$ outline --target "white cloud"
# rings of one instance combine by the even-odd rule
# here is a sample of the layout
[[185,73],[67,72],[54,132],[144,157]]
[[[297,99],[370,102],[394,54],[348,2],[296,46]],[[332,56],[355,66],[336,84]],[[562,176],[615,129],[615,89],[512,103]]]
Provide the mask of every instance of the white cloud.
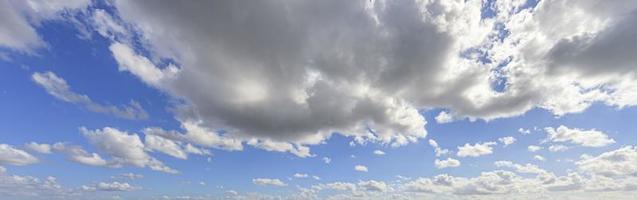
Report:
[[330,164],[331,162],[331,158],[327,157],[323,157],[322,159],[325,164]]
[[530,145],[527,147],[528,151],[532,152],[536,152],[543,149],[543,147],[535,145]]
[[569,149],[570,148],[564,145],[552,145],[548,147],[549,151],[554,152],[560,152],[565,151]]
[[637,176],[637,147],[631,146],[626,146],[612,151],[606,152],[594,157],[590,156],[585,156],[580,160],[576,162],[578,169],[585,172],[604,176],[613,177]]
[[309,175],[308,174],[300,173],[296,173],[292,176],[295,178],[307,178]]
[[100,150],[106,153],[112,157],[112,160],[108,162],[108,165],[112,167],[121,167],[125,165],[129,165],[139,167],[148,167],[153,170],[169,173],[177,173],[177,171],[165,165],[160,161],[145,152],[145,147],[138,135],[134,134],[130,134],[111,127],[104,127],[103,129],[89,130],[85,128],[80,128],[81,133],[94,145]]
[[31,142],[27,144],[25,144],[25,148],[31,151],[32,151],[45,154],[50,154],[51,152],[51,145],[47,144],[39,144],[35,142]]
[[459,162],[461,161],[452,158],[448,158],[445,160],[440,160],[436,159],[434,163],[435,163],[436,168],[441,169],[448,168],[452,168],[459,167],[461,163]]
[[146,148],[150,150],[154,150],[167,154],[176,158],[182,159],[186,159],[188,158],[187,151],[186,153],[184,149],[182,149],[181,145],[176,142],[172,140],[167,139],[160,136],[154,135],[145,135],[145,139],[144,143]]
[[83,149],[79,146],[70,146],[63,143],[56,143],[52,145],[52,149],[57,152],[61,152],[66,154],[68,160],[82,164],[86,165],[97,166],[107,166],[108,164],[106,160],[102,158],[99,154],[95,153],[89,153]]
[[103,191],[107,191],[111,192],[115,191],[119,192],[124,191],[131,191],[136,190],[141,188],[135,187],[133,186],[128,183],[124,182],[119,182],[115,181],[113,182],[101,182],[91,186],[83,185],[81,188],[86,191],[97,191],[95,190]]
[[581,145],[587,147],[601,147],[609,145],[615,143],[615,141],[603,132],[594,129],[588,130],[584,130],[576,128],[569,128],[565,126],[561,125],[556,129],[550,127],[546,127],[545,130],[548,136],[547,140],[554,142],[569,142],[575,144]]
[[544,156],[538,155],[534,155],[534,157],[532,157],[536,160],[541,161],[546,161],[546,158],[542,157]]
[[30,176],[24,176],[8,174],[6,169],[0,166],[0,195],[5,198],[14,199],[30,199],[43,197],[49,199],[70,199],[72,192],[64,188],[58,183],[56,178],[51,176],[44,177],[42,178]]
[[505,146],[503,147],[507,147],[507,146],[512,144],[516,142],[516,139],[515,138],[511,136],[506,136],[508,137],[503,137],[498,139],[498,141],[499,141]]
[[436,122],[440,124],[443,124],[452,122],[454,119],[452,115],[445,111],[441,111],[435,118]]
[[14,148],[13,146],[6,144],[0,144],[0,165],[7,165],[5,164],[21,166],[33,164],[38,162],[38,159],[30,154],[22,150]]
[[383,156],[381,155],[385,155],[387,154],[383,151],[379,150],[375,150],[373,153],[376,155]]
[[459,146],[457,147],[458,149],[457,156],[462,157],[476,157],[491,154],[493,153],[493,149],[494,148],[490,147],[497,144],[494,142],[486,142],[484,143],[476,143],[473,145],[471,145],[467,143],[463,146]]
[[366,166],[362,165],[356,165],[354,168],[355,171],[364,172],[368,172],[368,168]]
[[386,192],[389,188],[389,187],[386,183],[381,181],[370,180],[368,181],[362,181],[358,183],[358,187],[359,187],[365,190],[369,191],[382,192]]
[[131,100],[129,105],[118,106],[108,105],[103,105],[95,102],[86,95],[78,94],[72,91],[70,87],[65,80],[61,78],[52,72],[49,71],[45,72],[34,72],[31,79],[40,86],[44,88],[49,94],[62,101],[80,105],[86,109],[94,112],[108,114],[118,117],[128,119],[144,119],[148,118],[148,115],[138,102]]
[[257,185],[266,186],[277,186],[279,187],[286,186],[288,185],[282,182],[282,181],[278,179],[260,178],[255,178],[257,179],[253,179],[252,182]]
[[531,131],[528,129],[519,128],[518,131],[520,134],[525,135],[531,134]]
[[439,157],[450,153],[451,152],[447,149],[442,149],[435,140],[431,139],[429,139],[428,142],[434,149],[434,150],[436,157]]

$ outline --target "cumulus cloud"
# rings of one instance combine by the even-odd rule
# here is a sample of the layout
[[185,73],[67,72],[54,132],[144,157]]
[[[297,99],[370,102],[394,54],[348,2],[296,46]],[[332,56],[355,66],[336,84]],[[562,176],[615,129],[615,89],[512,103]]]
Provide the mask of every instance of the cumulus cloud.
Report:
[[528,151],[531,152],[536,152],[543,149],[543,147],[535,145],[529,145],[527,148]]
[[50,154],[51,152],[51,145],[47,144],[39,144],[35,142],[32,142],[25,144],[25,148],[31,151],[32,151],[45,154]]
[[447,149],[442,149],[436,141],[432,139],[429,139],[428,141],[429,145],[433,147],[436,157],[439,157],[450,153],[451,152]]
[[162,162],[151,156],[145,151],[145,146],[137,134],[132,134],[109,127],[105,127],[102,129],[91,130],[81,127],[80,131],[95,147],[113,158],[107,163],[108,166],[115,167],[120,167],[128,165],[139,167],[147,167],[153,170],[169,173],[177,173],[177,171],[163,164]]
[[546,158],[540,155],[534,155],[534,157],[532,157],[536,160],[541,161],[546,161]]
[[608,135],[600,131],[594,129],[588,130],[584,130],[576,128],[569,128],[565,126],[561,125],[557,129],[550,127],[544,128],[548,136],[547,140],[554,142],[567,142],[587,147],[601,147],[609,145],[615,143],[613,139],[608,137]]
[[570,148],[564,145],[552,145],[548,147],[549,151],[554,152],[560,152],[565,151],[569,149]]
[[255,178],[257,179],[253,179],[252,182],[257,185],[266,186],[277,186],[279,187],[286,186],[288,185],[278,179],[260,178]]
[[503,147],[507,147],[507,146],[512,144],[516,142],[516,139],[515,138],[511,136],[506,136],[508,137],[503,137],[498,139],[498,141],[499,141],[505,146]]
[[59,100],[79,105],[90,111],[107,114],[126,119],[144,119],[148,118],[148,114],[141,106],[138,102],[131,100],[129,105],[116,106],[99,104],[95,102],[86,95],[78,94],[72,91],[71,88],[66,81],[52,72],[48,71],[46,72],[35,72],[32,76],[32,80],[47,91],[51,95]]
[[376,155],[383,156],[381,155],[385,155],[387,154],[383,151],[379,150],[375,150],[373,153]]
[[459,162],[461,161],[452,158],[448,158],[444,160],[440,160],[436,159],[434,162],[435,165],[437,169],[452,168],[459,167],[461,163]]
[[462,157],[476,157],[491,154],[493,153],[493,147],[490,147],[497,144],[494,142],[486,142],[484,143],[476,143],[472,145],[467,143],[463,146],[459,146],[457,147],[458,149],[457,156]]
[[331,158],[327,157],[323,157],[322,159],[325,164],[330,164],[331,162]]
[[32,155],[25,151],[16,148],[10,145],[6,144],[0,144],[0,165],[7,165],[5,164],[21,166],[26,165],[33,164],[38,162],[38,159]]
[[366,166],[362,165],[356,165],[354,168],[355,171],[364,172],[368,172],[368,168]]
[[107,161],[101,157],[98,153],[90,153],[85,150],[80,146],[74,145],[69,145],[62,143],[56,143],[52,145],[52,149],[57,152],[61,152],[66,154],[68,160],[82,164],[86,165],[95,166],[107,166]]
[[57,178],[51,176],[43,177],[24,176],[9,174],[6,169],[0,166],[0,195],[6,198],[13,199],[31,199],[44,197],[50,199],[70,199],[73,192],[64,188],[57,182]]
[[637,147],[631,146],[626,146],[612,151],[606,152],[594,157],[585,157],[579,161],[576,162],[578,169],[582,171],[599,175],[611,177],[620,176],[637,176]]
[[116,181],[112,182],[101,182],[91,186],[83,185],[81,188],[86,191],[107,191],[112,192],[131,191],[136,190],[141,188],[135,187],[133,186],[128,183],[124,182],[119,182]]
[[435,118],[436,122],[440,124],[443,124],[452,122],[454,120],[452,115],[445,111],[441,111]]

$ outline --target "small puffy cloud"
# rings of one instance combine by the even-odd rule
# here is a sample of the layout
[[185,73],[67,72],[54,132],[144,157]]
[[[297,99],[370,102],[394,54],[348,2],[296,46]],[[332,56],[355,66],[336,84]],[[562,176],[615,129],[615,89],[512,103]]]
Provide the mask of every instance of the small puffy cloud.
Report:
[[436,159],[434,163],[436,167],[436,168],[441,169],[448,168],[452,168],[459,167],[461,163],[459,162],[461,161],[451,158],[447,158],[446,160],[442,160]]
[[508,137],[503,137],[498,139],[498,141],[499,141],[505,146],[503,147],[507,147],[507,146],[512,144],[516,142],[516,139],[515,138],[511,136],[506,136]]
[[494,142],[486,142],[484,143],[476,143],[472,145],[467,143],[463,146],[459,146],[457,147],[458,149],[457,156],[462,157],[476,157],[484,155],[492,154],[493,153],[493,149],[494,148],[490,147],[497,144]]
[[527,148],[528,151],[532,152],[536,152],[543,149],[543,147],[535,145],[529,145]]
[[89,130],[83,127],[79,129],[83,135],[94,145],[101,151],[106,153],[112,157],[112,160],[108,162],[108,165],[112,167],[121,167],[127,165],[139,167],[148,167],[153,170],[169,173],[177,173],[177,171],[163,164],[162,162],[151,156],[145,151],[145,146],[137,134],[132,134],[109,127],[104,127],[103,129]]
[[436,157],[439,157],[447,154],[451,152],[447,149],[442,149],[436,141],[432,139],[429,139],[428,141],[429,145],[433,147]]
[[255,178],[257,179],[253,179],[252,182],[257,185],[264,186],[276,186],[280,187],[288,185],[278,179],[262,178]]
[[381,155],[385,155],[387,154],[383,151],[379,150],[375,150],[373,153],[376,155],[383,156]]
[[79,105],[88,110],[99,113],[109,114],[118,117],[128,119],[144,119],[148,118],[148,114],[141,106],[138,102],[131,100],[129,105],[116,106],[100,104],[95,102],[86,95],[76,93],[71,90],[71,88],[66,81],[52,72],[48,71],[46,72],[35,72],[32,76],[32,80],[40,86],[44,88],[46,92],[59,100],[70,103]]
[[52,149],[57,152],[61,152],[65,154],[69,160],[82,164],[86,165],[95,166],[107,166],[108,162],[99,155],[100,154],[94,153],[90,153],[86,151],[79,146],[73,145],[67,145],[63,143],[56,143],[52,145]]
[[27,149],[31,151],[46,154],[50,154],[51,152],[51,145],[47,144],[40,144],[35,142],[31,142],[24,145],[26,149]]
[[83,190],[88,191],[103,191],[116,192],[127,191],[131,191],[139,189],[139,188],[133,186],[128,183],[115,181],[113,182],[101,182],[94,185],[89,186],[85,185],[81,187]]
[[389,187],[386,183],[381,181],[370,180],[368,181],[362,181],[358,183],[358,187],[364,190],[369,191],[380,192],[384,192],[388,190],[389,188]]
[[517,173],[532,174],[548,174],[550,173],[545,170],[540,168],[539,166],[531,164],[527,164],[523,165],[514,163],[510,161],[498,161],[494,162],[495,166],[501,168],[514,168]]
[[545,130],[548,136],[547,140],[554,142],[569,142],[573,144],[576,144],[587,147],[601,147],[609,145],[615,143],[615,141],[603,132],[594,129],[588,130],[584,130],[576,128],[569,128],[565,126],[561,125],[556,129],[551,127],[546,127]]
[[362,165],[356,165],[354,168],[355,171],[364,172],[368,172],[368,168],[366,166]]
[[187,159],[188,157],[187,152],[185,152],[184,148],[183,150],[180,144],[174,141],[160,136],[154,135],[145,135],[145,147],[150,150],[155,150],[180,159]]
[[295,178],[306,178],[310,175],[303,173],[296,173],[292,176]]
[[325,164],[330,164],[331,162],[331,158],[327,157],[323,157],[322,159]]
[[542,157],[544,156],[538,155],[534,155],[534,157],[532,157],[536,160],[541,161],[546,161],[546,158]]
[[611,151],[603,153],[597,156],[583,156],[582,159],[576,162],[578,169],[584,172],[610,177],[633,176],[637,176],[637,147],[633,146],[627,146]]
[[525,135],[531,134],[531,131],[529,129],[519,128],[518,131],[520,134]]
[[548,150],[552,152],[560,152],[565,151],[569,149],[570,148],[564,145],[552,145],[550,146],[549,146]]
[[26,165],[33,164],[38,162],[38,159],[25,151],[16,148],[10,145],[6,144],[0,144],[0,165],[7,165],[5,164],[21,166]]
[[435,118],[436,122],[440,124],[443,124],[452,122],[454,120],[453,116],[449,113],[445,111],[441,111]]

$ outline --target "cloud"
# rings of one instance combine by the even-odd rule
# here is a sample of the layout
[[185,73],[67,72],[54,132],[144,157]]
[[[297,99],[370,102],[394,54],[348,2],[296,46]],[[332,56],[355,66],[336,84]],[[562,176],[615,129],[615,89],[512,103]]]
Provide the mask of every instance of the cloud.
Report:
[[255,178],[257,179],[253,179],[252,182],[257,185],[266,186],[274,186],[281,187],[286,186],[288,185],[282,182],[282,181],[278,179],[260,178]]
[[565,151],[569,149],[570,148],[564,145],[552,145],[548,147],[549,151],[554,152],[560,152]]
[[14,148],[13,146],[6,144],[0,144],[0,165],[7,165],[5,164],[21,166],[33,164],[38,162],[38,159],[32,155],[22,150]]
[[498,141],[500,141],[504,146],[505,147],[506,147],[516,142],[516,139],[515,138],[511,136],[506,136],[508,137],[503,137],[498,139]]
[[52,149],[57,152],[61,152],[66,154],[68,160],[82,164],[86,165],[95,166],[107,166],[108,164],[106,160],[102,158],[99,154],[95,153],[90,153],[86,151],[79,146],[73,145],[67,145],[63,143],[56,143],[52,145]]
[[0,195],[7,198],[14,199],[30,199],[44,197],[51,199],[68,199],[72,197],[73,192],[64,188],[57,182],[57,178],[50,176],[40,178],[31,176],[24,176],[9,174],[6,169],[0,166]]
[[440,160],[436,159],[434,163],[435,163],[436,168],[441,169],[448,168],[452,168],[459,167],[461,163],[458,160],[450,158],[445,159],[447,160]]
[[556,129],[551,127],[546,127],[545,130],[548,136],[547,140],[554,142],[569,142],[573,144],[576,144],[587,147],[601,147],[609,145],[615,143],[615,141],[603,132],[593,129],[589,130],[585,130],[574,128],[569,128],[565,126],[561,125]]
[[153,170],[169,173],[177,173],[177,171],[165,165],[160,161],[145,152],[145,146],[137,134],[130,134],[111,127],[105,127],[102,129],[91,130],[81,127],[80,132],[98,149],[112,157],[112,159],[108,163],[109,166],[114,167],[121,167],[127,165],[139,167],[148,167]]
[[47,91],[51,95],[59,100],[79,105],[88,110],[99,113],[109,114],[118,117],[128,119],[144,119],[148,118],[148,115],[138,102],[131,100],[129,105],[120,106],[106,105],[96,103],[86,95],[78,94],[72,91],[70,87],[65,80],[59,77],[52,72],[48,71],[46,72],[35,72],[32,76],[32,80]]
[[440,124],[443,124],[452,122],[454,120],[452,115],[445,111],[441,111],[435,118],[436,122]]
[[356,165],[354,168],[355,171],[364,172],[368,172],[368,168],[366,166],[362,165]]
[[123,173],[115,176],[113,176],[110,178],[117,179],[127,179],[131,180],[140,179],[144,177],[144,176],[140,174],[130,173]]
[[431,139],[428,140],[429,145],[433,147],[436,157],[439,157],[450,153],[451,152],[447,149],[442,149],[435,140]]
[[379,150],[375,150],[373,153],[376,155],[383,156],[381,155],[385,155],[387,154],[383,151]]
[[473,145],[471,145],[467,143],[463,146],[459,146],[457,147],[458,149],[457,156],[462,157],[476,157],[491,154],[493,153],[493,149],[494,148],[490,147],[497,144],[494,142],[486,142],[484,143],[476,143]]
[[325,164],[330,164],[331,162],[331,158],[327,157],[323,157],[322,160],[323,160]]
[[51,145],[47,144],[39,144],[35,142],[32,142],[25,144],[25,148],[31,151],[32,151],[45,154],[50,154],[51,152]]
[[532,152],[536,152],[543,149],[543,147],[534,145],[530,145],[527,147],[528,151]]
[[534,155],[534,157],[532,157],[536,160],[541,161],[546,161],[546,158],[542,157],[544,156],[538,155]]
[[626,146],[612,151],[606,152],[594,157],[586,157],[576,162],[578,169],[584,172],[591,173],[603,176],[614,177],[637,176],[637,147],[631,146]]
[[96,184],[92,186],[85,186],[87,185],[82,186],[82,189],[86,191],[94,191],[98,190],[101,191],[116,192],[127,191],[127,192],[135,190],[140,189],[140,188],[130,185],[129,183],[121,182],[113,181],[115,182],[101,182]]
[[300,173],[296,173],[292,176],[295,178],[306,178],[310,175],[306,174]]
[[386,183],[381,181],[370,180],[368,181],[362,181],[358,183],[358,187],[368,191],[383,192],[387,191],[389,188],[389,187]]
[[154,150],[167,154],[176,158],[182,159],[186,159],[188,158],[187,153],[184,149],[182,149],[181,145],[176,142],[172,140],[166,139],[160,136],[154,135],[145,135],[145,139],[144,143],[146,148],[150,150]]

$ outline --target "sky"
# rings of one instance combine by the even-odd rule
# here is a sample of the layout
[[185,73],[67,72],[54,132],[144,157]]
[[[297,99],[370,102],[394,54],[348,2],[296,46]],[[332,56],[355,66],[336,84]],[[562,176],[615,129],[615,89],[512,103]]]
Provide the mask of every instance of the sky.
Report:
[[234,1],[0,0],[0,199],[412,199],[633,199],[637,191],[637,127],[631,123],[637,118],[637,22],[637,0],[414,0]]

